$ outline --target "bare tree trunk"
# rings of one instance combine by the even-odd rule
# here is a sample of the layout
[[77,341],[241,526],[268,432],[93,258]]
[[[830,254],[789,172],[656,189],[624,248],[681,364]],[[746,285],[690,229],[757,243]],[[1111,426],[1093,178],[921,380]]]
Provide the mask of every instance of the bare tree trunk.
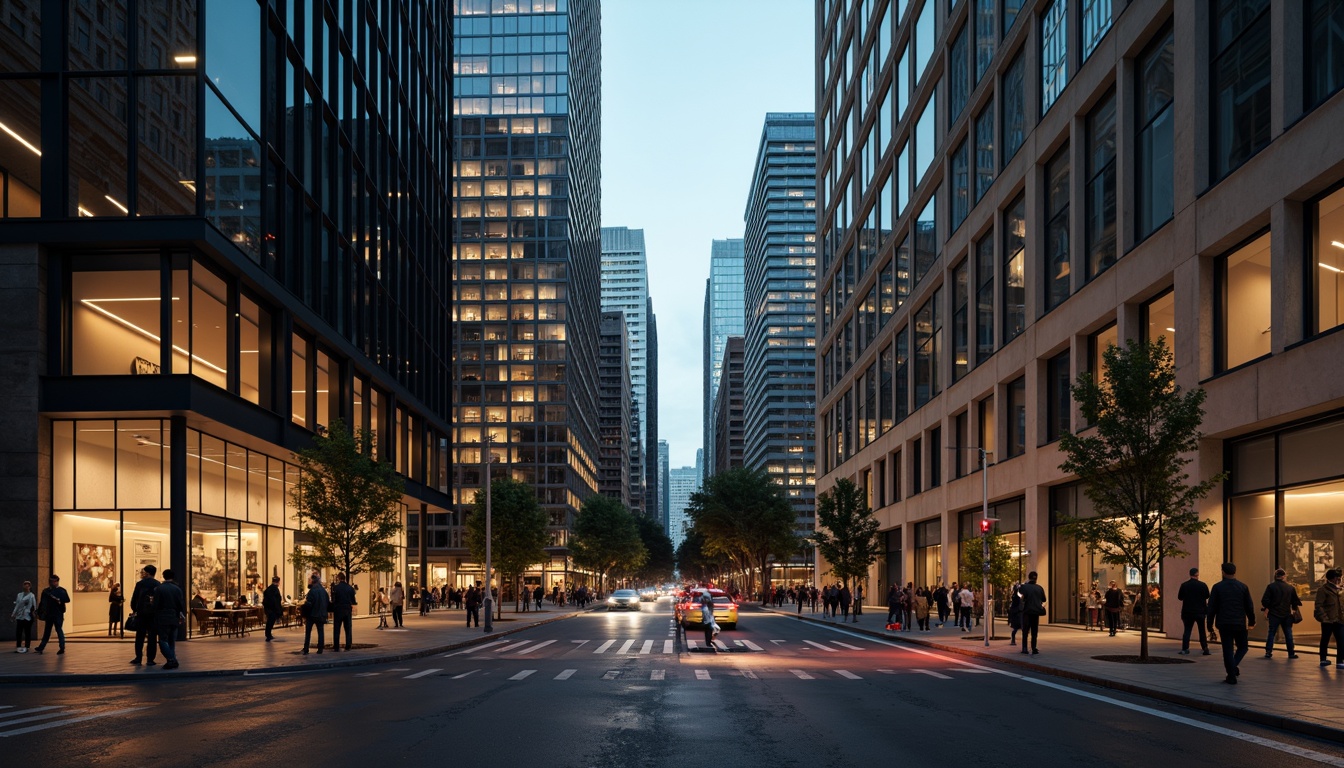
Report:
[[1139,598],[1142,602],[1140,660],[1146,662],[1148,658],[1148,622],[1149,600],[1147,591],[1148,559],[1148,547],[1145,539],[1141,547],[1140,564],[1141,568],[1140,581],[1140,593]]

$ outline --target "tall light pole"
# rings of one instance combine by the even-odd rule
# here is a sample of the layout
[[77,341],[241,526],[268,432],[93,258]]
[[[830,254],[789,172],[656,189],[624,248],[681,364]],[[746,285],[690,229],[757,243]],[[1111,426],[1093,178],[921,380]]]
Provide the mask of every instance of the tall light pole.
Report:
[[989,535],[993,522],[997,522],[998,518],[989,518],[987,474],[988,463],[987,457],[994,452],[981,447],[949,447],[948,450],[963,450],[978,451],[982,481],[982,518],[981,523],[982,545],[982,592],[984,607],[984,646],[988,648],[992,636],[993,602],[990,592],[989,578],[991,570]]
[[482,465],[486,493],[485,516],[485,592],[483,603],[485,610],[484,633],[488,634],[493,632],[493,615],[494,605],[491,586],[493,573],[492,568],[492,478],[491,465],[494,459],[489,450],[493,435],[487,434],[483,442]]

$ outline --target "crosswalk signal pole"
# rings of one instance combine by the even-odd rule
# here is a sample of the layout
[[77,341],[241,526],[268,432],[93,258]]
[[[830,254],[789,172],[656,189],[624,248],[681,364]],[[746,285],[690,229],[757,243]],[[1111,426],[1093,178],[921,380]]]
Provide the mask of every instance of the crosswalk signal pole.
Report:
[[991,571],[991,565],[989,536],[992,525],[998,518],[989,518],[987,474],[987,457],[990,452],[982,447],[979,449],[982,480],[982,519],[981,523],[982,541],[982,588],[983,604],[984,646],[989,647],[992,634],[993,610],[993,601],[990,591],[989,579]]

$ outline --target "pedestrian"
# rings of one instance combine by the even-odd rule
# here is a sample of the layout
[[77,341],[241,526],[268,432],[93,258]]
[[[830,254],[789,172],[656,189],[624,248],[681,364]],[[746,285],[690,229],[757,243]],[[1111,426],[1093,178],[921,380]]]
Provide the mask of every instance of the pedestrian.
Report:
[[[1097,589],[1092,589],[1087,595],[1085,602],[1087,613],[1087,624],[1086,628],[1088,631],[1095,630],[1100,631],[1102,627],[1101,622],[1101,613],[1103,604],[1101,594]],[[1201,622],[1201,638],[1203,636],[1202,620]]]
[[472,585],[467,591],[465,599],[466,617],[466,627],[472,627],[474,622],[474,626],[480,627],[480,610],[481,599],[480,592],[477,585]]
[[157,664],[156,659],[158,645],[157,636],[157,626],[154,616],[153,603],[153,594],[159,583],[155,576],[158,568],[152,564],[146,564],[139,572],[141,577],[133,589],[130,604],[131,611],[136,620],[134,647],[135,656],[129,663],[133,665],[142,665],[142,660],[150,666]]
[[914,615],[920,631],[929,631],[929,614],[930,612],[926,588],[922,587],[916,590],[914,601]]
[[22,582],[22,589],[17,595],[10,617],[16,622],[16,653],[29,653],[34,635],[34,622],[37,606],[36,596],[32,592],[31,580]]
[[1028,645],[1030,640],[1030,653],[1034,655],[1038,654],[1037,644],[1040,618],[1046,615],[1046,596],[1042,587],[1037,583],[1038,575],[1036,571],[1031,571],[1028,575],[1028,582],[1019,586],[1017,592],[1021,595],[1022,605],[1022,649],[1021,653],[1028,654]]
[[1294,587],[1286,582],[1286,571],[1281,568],[1275,571],[1273,581],[1267,585],[1261,600],[1262,608],[1267,616],[1268,630],[1264,658],[1271,658],[1278,629],[1282,627],[1289,660],[1296,658],[1294,639],[1292,630],[1296,615],[1300,621],[1300,608],[1302,602]]
[[337,580],[332,589],[331,604],[333,615],[333,651],[338,653],[341,649],[341,636],[343,628],[345,635],[345,651],[350,651],[352,644],[352,621],[354,608],[357,604],[355,589],[348,583],[347,573],[341,572],[337,574]]
[[379,619],[379,623],[376,628],[378,630],[384,630],[388,628],[387,616],[389,609],[389,599],[386,592],[386,588],[380,586],[377,593],[374,597],[376,611]]
[[186,611],[186,600],[181,588],[174,582],[175,574],[172,568],[165,568],[163,574],[163,580],[153,591],[154,619],[159,648],[165,659],[163,670],[171,670],[180,667],[175,652],[175,646],[179,629],[185,621]]
[[704,632],[705,646],[716,654],[719,650],[712,640],[718,632],[718,627],[715,621],[713,610],[713,598],[709,591],[705,590],[701,594],[699,601],[701,610],[701,624]]
[[1113,580],[1109,582],[1109,587],[1104,596],[1104,602],[1109,636],[1115,637],[1117,633],[1121,612],[1124,606],[1124,594],[1118,587],[1116,582]]
[[539,583],[532,591],[532,596],[536,610],[541,612],[545,593],[544,590]]
[[1203,655],[1210,655],[1205,627],[1207,612],[1207,604],[1210,592],[1208,586],[1198,578],[1199,568],[1190,568],[1189,573],[1190,578],[1179,587],[1177,598],[1181,605],[1181,616],[1184,626],[1180,654],[1189,655],[1192,626],[1198,626],[1199,640]]
[[54,628],[58,639],[58,655],[65,654],[65,637],[63,625],[67,605],[71,602],[68,592],[59,585],[59,576],[52,574],[49,579],[49,585],[41,594],[38,599],[37,616],[44,621],[43,637],[35,652],[42,655]]
[[808,594],[809,602],[809,609],[811,613],[815,613],[818,601],[819,601],[820,593],[817,587],[814,585],[809,588]]
[[1341,569],[1331,569],[1326,573],[1324,582],[1316,594],[1315,601],[1314,616],[1321,625],[1321,637],[1319,646],[1320,666],[1327,668],[1330,664],[1328,654],[1330,639],[1334,638],[1336,645],[1336,669],[1344,669],[1344,613],[1341,609]]
[[804,586],[798,586],[794,592],[794,594],[797,606],[797,615],[801,616],[803,607],[807,599],[807,588]]
[[933,602],[936,608],[938,617],[937,627],[941,628],[944,626],[949,614],[948,601],[948,588],[940,583],[933,591]]
[[913,631],[914,621],[914,587],[913,582],[908,582],[902,593],[903,631]]
[[125,599],[121,583],[113,583],[109,593],[109,614],[108,637],[118,636],[124,638],[123,620]]
[[312,631],[315,625],[317,629],[317,641],[316,652],[320,655],[323,651],[325,636],[325,626],[328,616],[330,599],[316,573],[310,577],[308,590],[302,608],[305,625],[304,645],[301,652],[306,656],[309,652]]
[[889,626],[893,624],[895,620],[901,613],[901,594],[896,584],[890,584],[887,596],[888,613],[886,623]]
[[1238,684],[1239,664],[1248,651],[1248,628],[1254,628],[1256,620],[1254,606],[1249,588],[1235,578],[1236,564],[1228,562],[1222,565],[1222,580],[1211,588],[1207,611],[1209,624],[1217,626],[1222,639],[1223,659],[1227,675],[1224,682],[1228,684]]
[[272,577],[271,584],[263,591],[262,606],[265,617],[265,641],[270,642],[274,639],[273,630],[275,623],[281,618],[283,610],[283,602],[280,587],[281,578],[277,575]]
[[842,621],[848,621],[853,597],[851,591],[846,583],[839,591],[838,599],[841,611]]
[[405,594],[401,582],[397,581],[393,587],[389,594],[393,623],[394,628],[403,628],[403,613],[405,598]]
[[863,585],[859,582],[856,586],[854,594],[854,603],[853,610],[856,623],[857,621],[857,617],[862,614],[862,606],[864,595]]
[[1011,589],[1011,597],[1007,613],[1008,623],[1011,630],[1010,637],[1010,645],[1016,645],[1016,637],[1018,632],[1022,626],[1022,596],[1019,590],[1020,582],[1014,582]]
[[963,585],[960,594],[960,623],[963,632],[970,632],[972,628],[972,612],[974,605],[974,594],[968,586]]

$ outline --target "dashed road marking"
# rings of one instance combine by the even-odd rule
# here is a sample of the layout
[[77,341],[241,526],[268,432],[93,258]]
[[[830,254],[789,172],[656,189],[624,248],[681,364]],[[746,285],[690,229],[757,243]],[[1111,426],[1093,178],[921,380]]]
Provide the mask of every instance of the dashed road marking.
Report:
[[830,641],[835,645],[843,647],[851,650],[860,651],[865,650],[864,648],[857,646],[838,641]]
[[912,672],[923,674],[940,679],[953,679],[949,676],[941,673],[926,669],[913,669]]
[[546,640],[530,647],[519,650],[514,653],[517,655],[523,655],[532,653],[546,646],[553,644],[556,640]]
[[403,679],[417,679],[431,675],[442,670],[431,668],[407,676]]
[[709,670],[703,669],[696,669],[695,672],[696,678],[699,680],[710,680],[711,678]]
[[524,670],[507,679],[514,681],[522,680],[528,677],[536,672],[538,670]]
[[665,679],[665,670],[658,669],[656,670],[652,670],[650,676],[650,681],[661,681]]
[[555,680],[566,680],[573,676],[577,671],[576,669],[566,669],[556,675]]
[[836,669],[838,670],[832,670],[842,677],[849,679],[856,680],[862,679],[860,676],[846,670]]
[[621,672],[618,670],[608,670],[602,677],[603,680],[612,680],[616,679],[620,676]]
[[800,669],[791,669],[790,672],[800,679],[807,680],[811,680],[816,678],[804,671]]
[[481,670],[475,669],[470,671],[453,676],[451,679],[456,680],[465,678]]
[[814,647],[827,652],[837,653],[838,651],[836,649],[829,647],[817,642],[810,640],[804,640],[804,642]]

